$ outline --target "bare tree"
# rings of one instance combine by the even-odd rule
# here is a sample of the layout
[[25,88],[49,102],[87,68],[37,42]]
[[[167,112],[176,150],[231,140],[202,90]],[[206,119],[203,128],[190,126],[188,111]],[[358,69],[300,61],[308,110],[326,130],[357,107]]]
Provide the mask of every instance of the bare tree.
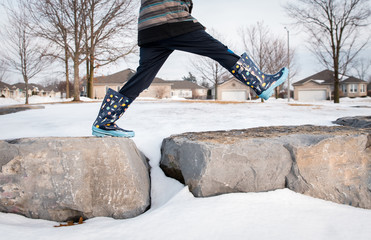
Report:
[[69,59],[70,59],[69,50],[72,40],[70,26],[68,23],[68,16],[67,11],[68,7],[66,1],[54,0],[27,0],[27,6],[33,17],[32,19],[36,36],[46,39],[51,45],[46,54],[60,60],[64,63],[66,88],[66,98],[70,97],[70,83],[69,76],[70,78]]
[[115,1],[109,0],[87,0],[88,7],[85,34],[85,48],[87,57],[86,61],[87,79],[87,87],[88,97],[93,97],[93,88],[94,70],[98,67],[104,66],[117,61],[136,51],[136,40],[133,40],[136,33],[136,22],[137,18],[135,9],[137,2],[133,0],[119,0]]
[[334,102],[339,104],[339,86],[340,74],[344,75],[347,71],[349,64],[367,44],[370,36],[366,36],[366,39],[360,36],[365,36],[365,32],[361,35],[359,31],[368,25],[368,20],[371,14],[369,0],[298,0],[294,3],[290,3],[285,6],[286,13],[294,20],[296,24],[304,28],[305,32],[309,35],[308,41],[310,45],[310,49],[315,55],[323,66],[334,71]]
[[48,40],[55,45],[58,51],[54,54],[65,62],[66,78],[66,88],[69,92],[69,82],[68,78],[69,74],[68,60],[71,59],[73,63],[74,93],[74,101],[80,101],[80,65],[85,61],[84,38],[88,8],[87,0],[28,0],[29,6],[34,16],[35,22],[38,27],[38,35]]
[[16,2],[12,1],[8,1],[6,6],[3,5],[6,9],[8,20],[8,25],[4,26],[3,31],[4,42],[5,46],[4,49],[6,49],[4,54],[6,63],[11,71],[21,74],[25,83],[25,98],[26,96],[25,104],[28,104],[28,81],[45,69],[46,63],[46,58],[44,57],[44,52],[39,41],[32,34],[33,29],[29,24],[29,14],[22,0],[17,0]]
[[166,87],[160,87],[156,88],[156,98],[160,99],[164,99],[162,98],[166,97],[166,93],[167,91]]
[[[275,36],[269,28],[269,27],[264,24],[264,22],[257,22],[256,24],[248,26],[241,27],[239,32],[240,32],[241,39],[247,53],[253,58],[255,62],[262,71],[268,74],[273,74],[279,71],[283,66],[287,66],[290,70],[290,77],[296,76],[297,72],[295,64],[295,49],[290,49],[290,56],[288,56],[287,48],[287,44],[285,40],[281,38]],[[276,90],[276,97],[278,97],[279,87]]]
[[218,89],[218,85],[222,83],[224,78],[228,73],[228,71],[224,68],[217,62],[209,58],[205,57],[195,57],[198,58],[192,61],[191,60],[191,64],[196,71],[197,72],[201,75],[202,79],[205,80],[211,84],[215,89],[215,99],[217,99],[218,98],[217,93]]
[[[193,58],[190,62],[191,67],[201,76],[202,80],[207,82],[211,84],[215,89],[215,99],[217,99],[218,85],[224,82],[226,78],[226,76],[231,77],[233,76],[228,76],[229,72],[217,62],[210,58],[198,56]],[[224,42],[222,36],[215,31],[211,29],[211,35],[213,35],[218,39],[223,41],[221,42]]]
[[241,27],[239,32],[244,46],[244,49],[250,57],[252,57],[255,61],[255,62],[262,71],[266,71],[268,67],[268,62],[267,64],[268,59],[267,57],[269,53],[270,40],[269,35],[270,34],[269,29],[265,26],[263,22],[257,22],[257,24],[246,27]]
[[[367,81],[367,77],[369,72],[370,69],[371,71],[371,60],[369,59],[364,58],[361,58],[354,60],[351,65],[351,68],[352,72],[355,72],[355,74],[359,79]],[[371,78],[371,75],[370,76]]]
[[7,69],[6,64],[4,59],[0,59],[0,82],[4,82],[6,79]]

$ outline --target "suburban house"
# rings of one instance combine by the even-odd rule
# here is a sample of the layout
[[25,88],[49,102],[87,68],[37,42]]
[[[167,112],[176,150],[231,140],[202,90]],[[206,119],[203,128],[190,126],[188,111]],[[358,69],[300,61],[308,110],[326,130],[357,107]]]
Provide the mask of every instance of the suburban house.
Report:
[[[330,70],[325,70],[308,77],[293,84],[294,90],[294,99],[300,101],[317,101],[331,99],[333,94],[334,88],[334,72]],[[360,97],[367,96],[367,82],[363,80],[350,76],[342,76],[340,83],[340,97]]]
[[[94,79],[93,90],[93,98],[100,99],[104,98],[106,91],[110,88],[118,92],[124,84],[129,80],[131,76],[135,74],[135,71],[131,69],[127,69],[122,71],[121,71],[111,75],[97,77]],[[171,94],[171,84],[159,78],[155,78],[150,87],[142,92],[139,97],[146,98],[170,98]],[[83,95],[86,95],[87,90],[86,79],[84,79],[82,84],[83,88]]]
[[[16,98],[24,98],[25,96],[25,90],[26,88],[25,83],[19,83],[11,85],[3,82],[0,82],[0,90],[1,92],[0,97],[11,98],[15,99]],[[30,83],[29,85],[28,83],[28,95],[30,96],[34,95],[46,97],[61,97],[61,94],[59,90],[51,87],[47,88],[37,84]]]
[[190,81],[186,81],[184,80],[182,81],[167,81],[171,83],[172,83],[171,88],[171,97],[185,98],[190,99],[206,99],[207,97],[207,93],[208,89],[204,87]]
[[[218,85],[217,90],[217,100],[224,101],[245,101],[248,99],[250,99],[256,95],[254,91],[249,87],[240,81],[235,78],[232,78]],[[215,92],[215,89],[212,91]]]
[[0,97],[4,97],[9,98],[11,97],[10,91],[11,87],[11,85],[3,82],[0,82]]
[[[166,81],[159,78],[155,78],[151,85],[138,96],[141,98],[169,98],[173,97],[190,98],[206,98],[207,93],[207,89],[190,82],[184,81]],[[105,95],[108,88],[111,88],[116,91],[119,91],[124,84],[129,80],[131,76],[135,74],[135,70],[127,69],[111,75],[105,76],[101,76],[94,79],[93,90],[93,98],[98,99],[102,99]],[[86,79],[84,79],[82,84],[83,88],[83,94],[86,94]]]

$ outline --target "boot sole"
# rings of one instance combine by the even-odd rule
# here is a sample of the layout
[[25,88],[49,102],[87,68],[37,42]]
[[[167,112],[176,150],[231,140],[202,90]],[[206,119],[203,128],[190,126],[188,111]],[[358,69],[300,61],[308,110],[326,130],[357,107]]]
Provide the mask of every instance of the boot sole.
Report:
[[135,136],[135,134],[134,132],[130,132],[114,131],[109,131],[103,130],[93,127],[92,128],[92,135],[99,137],[118,137],[131,138]]
[[283,83],[284,83],[288,76],[288,74],[289,70],[286,68],[285,67],[283,75],[270,87],[265,91],[262,94],[258,95],[259,97],[265,99],[263,100],[268,100],[272,95],[275,88],[279,86]]

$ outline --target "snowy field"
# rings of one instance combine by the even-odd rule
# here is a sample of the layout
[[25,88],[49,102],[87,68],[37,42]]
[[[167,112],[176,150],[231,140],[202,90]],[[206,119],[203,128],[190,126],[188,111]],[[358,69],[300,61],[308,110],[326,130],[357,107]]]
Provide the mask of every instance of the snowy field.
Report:
[[[329,125],[339,117],[365,115],[371,115],[371,98],[343,99],[341,104],[334,104],[330,102],[300,103],[292,101],[289,105],[286,100],[270,100],[265,103],[253,102],[234,104],[227,104],[169,101],[137,101],[133,103],[123,118],[118,121],[118,125],[124,128],[135,130],[137,136],[133,139],[141,151],[150,159],[152,184],[152,206],[149,211],[133,219],[119,220],[108,218],[96,218],[88,220],[83,225],[61,228],[52,228],[59,223],[49,221],[28,219],[17,215],[0,213],[0,225],[1,239],[108,239],[113,240],[118,239],[183,240],[200,239],[286,239],[320,239],[333,240],[346,239],[371,240],[371,211],[333,203],[298,194],[286,189],[262,193],[239,193],[207,198],[194,198],[185,186],[174,180],[166,177],[158,166],[160,158],[160,147],[163,139],[173,134],[203,131],[237,129],[277,125],[300,125],[304,124]],[[7,139],[27,137],[60,136],[91,136],[90,126],[96,117],[100,102],[73,104],[45,104],[45,109],[30,110],[6,115],[0,115],[0,139]],[[15,103],[4,103],[0,101],[0,106]]]
[[[29,97],[29,104],[48,103],[52,103],[65,102],[72,101],[72,98],[68,98],[67,100],[66,98],[48,97],[34,96],[36,95]],[[0,98],[0,107],[5,106],[21,104],[24,104],[25,102],[25,98],[19,98],[15,99],[9,98]],[[93,100],[85,97],[81,97],[81,99],[79,100],[88,102],[95,101]]]

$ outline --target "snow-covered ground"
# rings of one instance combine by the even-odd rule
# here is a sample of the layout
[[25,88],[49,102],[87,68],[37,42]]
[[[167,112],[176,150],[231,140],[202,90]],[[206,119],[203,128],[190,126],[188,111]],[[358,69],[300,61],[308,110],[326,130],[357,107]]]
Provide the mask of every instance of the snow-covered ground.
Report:
[[[371,239],[371,211],[333,203],[298,194],[286,189],[262,193],[239,193],[207,198],[194,198],[187,188],[175,180],[166,177],[158,166],[160,158],[160,147],[163,139],[171,135],[186,132],[237,129],[277,125],[300,125],[304,124],[329,125],[339,117],[362,115],[371,115],[371,98],[343,99],[341,104],[334,104],[330,102],[300,103],[292,101],[288,104],[286,100],[270,100],[264,103],[258,101],[235,104],[165,101],[135,101],[118,123],[121,127],[136,130],[135,142],[141,151],[150,159],[152,184],[152,206],[149,211],[133,219],[117,220],[106,218],[94,218],[81,225],[62,228],[53,228],[56,222],[29,219],[13,214],[0,213],[0,225],[1,239],[152,239],[186,239],[314,239],[362,239]],[[0,116],[0,139],[43,136],[89,136],[91,132],[90,127],[97,114],[100,103],[82,103],[78,104],[46,104],[44,109],[31,110]]]
[[[48,103],[68,102],[73,100],[73,98],[67,98],[69,99],[64,98],[50,97],[43,97],[34,95],[29,97],[29,104]],[[24,104],[25,102],[25,98],[18,98],[14,99],[10,98],[0,98],[0,107],[2,106],[6,106],[20,104]],[[89,98],[83,97],[82,96],[80,100],[85,102],[96,101]]]

